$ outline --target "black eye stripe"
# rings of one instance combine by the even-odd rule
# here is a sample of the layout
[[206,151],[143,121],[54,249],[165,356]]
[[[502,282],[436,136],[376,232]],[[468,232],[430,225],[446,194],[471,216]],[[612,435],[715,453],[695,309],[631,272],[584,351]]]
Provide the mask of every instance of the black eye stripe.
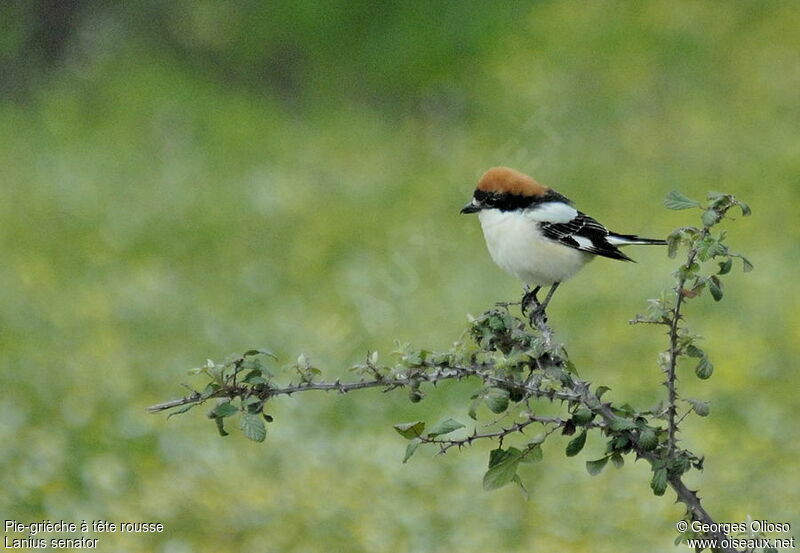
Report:
[[484,203],[489,204],[489,198],[491,194],[482,190],[476,189],[473,197],[476,203]]
[[548,202],[559,201],[569,204],[572,204],[567,198],[554,191],[550,190],[545,194],[541,196],[527,196],[508,193],[487,192],[487,191],[476,189],[473,196],[475,201],[479,204],[504,211],[509,211],[534,207],[539,204]]

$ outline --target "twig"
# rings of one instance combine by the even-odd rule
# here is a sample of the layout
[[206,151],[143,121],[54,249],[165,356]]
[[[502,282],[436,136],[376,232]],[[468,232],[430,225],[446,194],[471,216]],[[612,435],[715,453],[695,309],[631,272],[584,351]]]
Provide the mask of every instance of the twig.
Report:
[[182,406],[201,402],[201,395],[199,392],[195,392],[182,398],[171,400],[147,407],[147,411],[151,413],[158,413],[167,410]]
[[461,439],[431,438],[420,436],[420,443],[429,444],[435,444],[440,446],[440,454],[446,453],[450,448],[455,447],[461,448],[467,446],[471,446],[474,441],[485,439],[499,439],[501,440],[507,436],[517,433],[522,433],[525,428],[534,423],[540,423],[545,426],[549,425],[553,425],[554,429],[562,427],[568,423],[568,420],[558,417],[546,417],[529,414],[526,420],[512,424],[510,427],[501,429],[493,432],[479,433],[475,432]]
[[[700,499],[696,492],[689,489],[683,482],[680,476],[675,475],[673,476],[668,476],[668,482],[676,494],[678,498],[687,508],[693,520],[697,520],[714,528],[718,527],[714,520],[701,505]],[[718,547],[712,550],[724,553],[740,553],[736,549],[728,547],[721,547],[721,545],[728,537],[725,533],[717,530],[708,533],[717,543]]]
[[[357,390],[380,387],[390,390],[396,388],[410,386],[413,380],[434,384],[448,380],[456,380],[468,377],[476,377],[489,384],[519,388],[533,396],[553,400],[574,401],[578,399],[577,394],[564,390],[544,390],[505,378],[497,377],[475,368],[445,364],[435,364],[427,362],[420,366],[433,370],[430,372],[415,372],[413,379],[408,377],[386,378],[345,383],[340,381],[328,382],[313,382],[277,387],[268,386],[255,394],[263,399],[309,391],[335,391],[341,393],[348,393]],[[198,404],[210,399],[224,397],[231,398],[247,394],[249,389],[242,387],[227,387],[205,397],[197,392],[181,398],[150,406],[147,410],[152,414],[189,404]]]
[[[681,310],[685,297],[684,288],[687,278],[684,272],[680,272],[675,290],[676,299],[669,325],[669,361],[667,369],[667,379],[665,383],[668,390],[668,450],[667,455],[670,459],[675,451],[676,434],[678,425],[676,421],[678,396],[676,386],[676,374],[677,360],[680,353],[679,340],[679,323],[682,317]],[[693,264],[698,252],[697,247],[693,246],[690,251],[686,262],[683,266],[686,270]],[[700,241],[707,236],[709,231],[708,227],[704,227],[700,235]]]

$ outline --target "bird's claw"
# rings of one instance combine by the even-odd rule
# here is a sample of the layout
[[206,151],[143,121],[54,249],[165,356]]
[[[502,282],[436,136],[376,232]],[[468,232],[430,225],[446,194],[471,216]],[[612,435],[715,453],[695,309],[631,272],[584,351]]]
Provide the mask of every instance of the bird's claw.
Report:
[[545,323],[547,322],[546,305],[536,302],[532,309],[527,313],[523,312],[529,319],[532,323],[538,320]]
[[539,318],[546,320],[545,309],[546,306],[539,302],[538,298],[534,296],[527,297],[527,294],[521,303],[521,310],[524,316],[525,316],[532,320]]
[[547,320],[546,309],[555,291],[558,287],[560,283],[556,281],[551,287],[544,301],[540,301],[536,295],[542,286],[538,286],[530,291],[526,286],[526,292],[521,301],[521,308],[523,315],[528,317],[533,325],[535,320],[546,324]]
[[532,306],[537,310],[541,305],[538,299],[537,295],[541,287],[538,286],[531,290],[526,286],[525,290],[526,290],[525,294],[524,294],[520,303],[522,313],[525,315],[529,308]]

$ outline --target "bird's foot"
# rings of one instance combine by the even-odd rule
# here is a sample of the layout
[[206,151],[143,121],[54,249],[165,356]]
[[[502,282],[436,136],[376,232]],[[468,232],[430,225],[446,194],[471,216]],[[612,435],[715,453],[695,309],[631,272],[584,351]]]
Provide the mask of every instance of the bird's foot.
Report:
[[525,288],[525,293],[520,303],[521,309],[523,315],[527,315],[527,311],[531,309],[538,310],[541,305],[538,299],[537,294],[542,287],[538,286],[532,289],[527,286]]
[[[547,323],[546,309],[555,291],[558,287],[560,283],[556,282],[551,287],[544,301],[540,302],[536,295],[541,287],[537,287],[531,291],[526,292],[522,300],[522,311],[523,315],[527,316],[533,326],[543,325]],[[527,309],[531,309],[530,311],[526,313]]]
[[532,324],[535,326],[537,322],[543,323],[547,323],[546,304],[540,303],[537,302],[533,307],[527,314],[527,316]]

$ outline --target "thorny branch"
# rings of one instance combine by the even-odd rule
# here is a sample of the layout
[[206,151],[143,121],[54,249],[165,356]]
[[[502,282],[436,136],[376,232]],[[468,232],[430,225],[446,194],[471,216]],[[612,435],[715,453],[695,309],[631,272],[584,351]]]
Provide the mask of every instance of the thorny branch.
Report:
[[[177,407],[201,403],[214,398],[258,397],[259,401],[311,391],[330,391],[345,393],[376,387],[385,391],[414,386],[425,383],[434,385],[445,381],[475,378],[490,386],[503,386],[523,392],[525,396],[555,401],[564,401],[577,406],[582,406],[601,419],[587,426],[602,429],[608,434],[627,441],[637,458],[646,459],[651,465],[664,462],[666,452],[658,449],[649,450],[639,442],[644,430],[631,423],[629,418],[619,416],[611,404],[603,401],[591,390],[590,383],[563,372],[560,376],[566,384],[562,389],[544,388],[536,383],[495,376],[492,363],[481,363],[471,366],[452,364],[446,360],[438,363],[426,362],[408,372],[392,377],[375,377],[354,382],[304,382],[282,386],[266,386],[257,391],[245,384],[224,387],[207,396],[197,392],[180,399],[154,405],[148,411],[155,413]],[[537,423],[551,427],[551,431],[570,424],[571,419],[559,417],[545,417],[529,414],[525,419],[499,431],[470,434],[463,438],[453,439],[421,437],[421,442],[438,445],[442,453],[453,447],[468,446],[478,440],[502,439],[521,432],[530,425]],[[702,506],[696,494],[685,485],[680,474],[668,475],[667,482],[676,493],[678,500],[685,504],[693,519],[712,525],[714,521]],[[549,350],[542,355],[549,366],[566,364],[560,353]],[[547,325],[543,312],[533,312],[531,323],[536,329]],[[694,455],[684,449],[672,452],[688,459],[697,459]],[[713,536],[721,540],[725,536]]]
[[[678,278],[675,290],[675,302],[669,321],[669,357],[666,372],[667,378],[665,382],[668,392],[668,454],[671,455],[675,448],[677,427],[680,421],[676,422],[678,394],[676,384],[677,379],[676,374],[677,363],[680,354],[679,337],[679,325],[682,318],[681,309],[688,292],[685,288],[688,277],[688,270],[694,263],[698,253],[697,246],[690,248],[686,262],[678,272]],[[700,232],[700,242],[708,236],[709,227],[704,227]]]
[[[691,337],[680,325],[684,303],[708,285],[715,299],[721,298],[721,284],[717,276],[702,276],[696,261],[724,257],[719,274],[729,271],[731,257],[741,257],[747,271],[750,263],[740,255],[730,253],[722,243],[723,235],[714,241],[709,231],[733,205],[748,209],[729,195],[716,195],[703,217],[703,228],[685,227],[670,235],[670,256],[674,255],[678,241],[689,245],[686,261],[677,269],[673,301],[666,297],[652,301],[650,316],[638,316],[633,322],[660,324],[669,327],[668,359],[661,364],[667,376],[668,406],[640,412],[602,400],[604,386],[592,390],[589,382],[574,375],[563,347],[556,340],[543,309],[530,310],[526,322],[509,314],[507,303],[472,320],[468,339],[458,343],[448,352],[439,353],[401,349],[397,365],[379,365],[376,354],[369,355],[365,363],[354,368],[362,378],[349,382],[320,380],[318,371],[303,355],[293,367],[301,380],[282,385],[259,359],[272,353],[254,349],[223,364],[210,362],[194,372],[212,379],[204,390],[149,407],[151,413],[173,410],[174,415],[214,399],[217,405],[208,413],[224,436],[223,419],[238,414],[242,417],[241,429],[253,440],[264,440],[263,419],[273,421],[263,410],[266,403],[276,398],[311,391],[331,391],[344,394],[373,387],[387,392],[406,388],[414,403],[424,396],[420,386],[433,386],[446,381],[469,379],[482,385],[473,397],[476,402],[484,401],[494,413],[516,412],[518,420],[505,427],[479,432],[477,428],[458,437],[447,436],[465,425],[458,423],[444,430],[425,434],[423,422],[396,425],[399,433],[411,441],[406,460],[419,445],[428,444],[439,448],[439,453],[470,446],[477,441],[497,441],[495,463],[518,462],[557,430],[569,436],[579,430],[581,441],[588,430],[598,430],[609,439],[605,458],[590,462],[601,469],[609,459],[621,467],[623,455],[632,453],[636,459],[644,459],[653,468],[652,490],[661,496],[668,485],[687,509],[687,518],[717,527],[696,492],[687,487],[682,476],[692,468],[702,470],[703,458],[677,446],[678,425],[695,406],[677,421],[677,399],[676,372],[678,358],[684,355],[702,358],[697,370],[702,379],[699,367],[711,366],[703,352],[691,342]],[[567,403],[568,416],[541,416],[528,403],[533,400]],[[525,431],[534,424],[541,424],[546,432],[530,440],[523,450],[503,449],[504,439],[525,439]],[[721,543],[727,536],[719,531],[708,535]],[[684,208],[700,204],[679,196]],[[582,441],[571,453],[569,445],[567,455],[574,455],[584,446]],[[506,477],[521,484],[513,469]],[[654,420],[666,417],[666,431]],[[718,551],[733,553],[735,549],[719,547]],[[472,407],[470,416],[477,419]],[[491,395],[496,402],[488,404]]]
[[266,387],[256,393],[246,384],[225,387],[206,395],[196,391],[184,397],[153,405],[147,408],[150,413],[156,413],[183,406],[200,404],[210,399],[221,398],[256,397],[265,400],[280,396],[290,396],[299,392],[316,391],[332,391],[344,394],[362,389],[381,388],[387,392],[397,388],[413,386],[422,382],[435,385],[440,382],[451,380],[458,380],[468,377],[477,377],[490,385],[512,385],[536,397],[544,397],[552,400],[575,401],[579,396],[568,391],[541,390],[524,386],[518,383],[509,384],[509,380],[491,375],[487,371],[475,367],[435,365],[427,362],[419,367],[433,370],[429,372],[415,372],[412,376],[400,375],[395,378],[377,378],[373,380],[362,380],[354,382],[342,382],[338,380],[331,382],[322,381],[293,384],[281,387]]
[[[477,429],[472,433],[463,438],[457,439],[449,438],[429,438],[424,436],[420,436],[420,443],[438,445],[440,449],[439,453],[443,454],[453,447],[460,449],[464,447],[470,446],[476,441],[485,439],[494,440],[498,440],[501,446],[505,437],[517,434],[523,434],[525,429],[534,423],[539,423],[546,427],[550,427],[549,434],[568,425],[571,420],[559,417],[553,417],[537,416],[529,412],[523,421],[514,423],[508,427],[492,432],[478,433]],[[597,423],[592,423],[586,426],[599,428],[601,425]]]

